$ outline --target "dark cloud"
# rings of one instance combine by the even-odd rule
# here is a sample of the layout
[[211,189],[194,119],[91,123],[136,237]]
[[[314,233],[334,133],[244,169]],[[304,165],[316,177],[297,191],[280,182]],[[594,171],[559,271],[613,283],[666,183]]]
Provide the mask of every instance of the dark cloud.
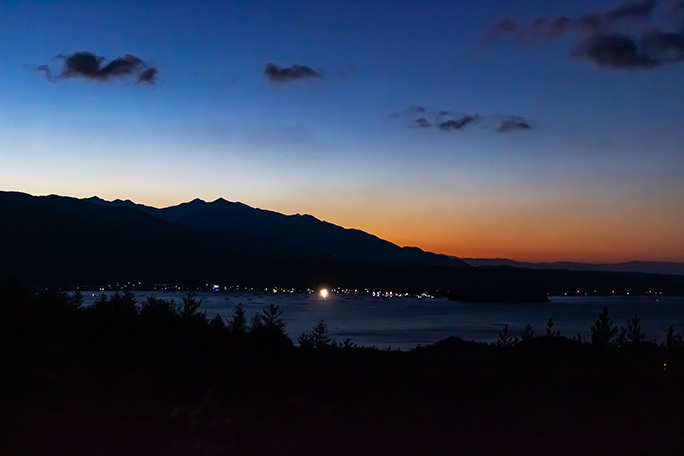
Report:
[[554,38],[568,31],[574,26],[572,20],[565,16],[560,16],[554,19],[538,18],[528,25],[519,23],[513,19],[508,18],[501,21],[492,28],[485,36],[485,41],[493,41],[507,34],[512,34],[518,41],[531,41]]
[[507,132],[517,130],[528,130],[532,128],[532,125],[526,120],[522,117],[518,116],[511,116],[503,120],[497,129],[497,131],[502,132]]
[[484,39],[487,42],[493,41],[507,34],[516,34],[519,29],[521,29],[521,25],[516,21],[510,18],[505,18],[500,21],[485,34]]
[[432,127],[432,123],[429,121],[424,117],[420,117],[414,121],[414,126],[422,128],[428,128]]
[[641,36],[639,43],[639,48],[656,60],[662,63],[667,62],[675,62],[684,60],[684,33],[663,32],[658,30],[653,30]]
[[623,21],[647,21],[657,6],[657,2],[653,0],[647,0],[643,2],[632,2],[624,3],[606,11],[598,13],[594,13],[583,16],[574,21],[574,25],[591,33],[599,33],[603,31],[612,23]]
[[43,72],[48,80],[54,82],[55,80],[50,68],[47,64],[42,64],[34,67],[35,70],[38,71]]
[[421,115],[427,112],[427,108],[419,105],[410,105],[402,111],[399,111],[391,113],[390,116],[394,118],[398,118],[406,116],[410,116]]
[[[614,69],[644,69],[653,68],[665,63],[684,61],[684,31],[666,32],[662,31],[653,23],[651,18],[658,5],[657,0],[647,0],[640,2],[626,2],[605,11],[589,14],[573,19],[561,15],[554,19],[540,18],[529,24],[522,24],[512,19],[504,19],[493,27],[485,36],[488,41],[509,33],[519,40],[533,40],[550,39],[566,33],[579,32],[581,37],[571,54],[575,57],[587,58],[602,67]],[[668,15],[684,15],[684,0],[669,0]]]
[[625,3],[606,11],[584,15],[574,20],[562,14],[553,19],[547,18],[537,18],[529,24],[524,24],[510,18],[503,19],[485,34],[485,40],[489,41],[497,39],[507,34],[511,34],[517,39],[522,41],[550,39],[575,30],[583,31],[589,33],[599,33],[614,23],[628,21],[647,21],[658,4],[653,0],[647,0],[643,2]]
[[429,129],[434,128],[445,132],[452,131],[461,131],[472,126],[477,124],[480,128],[503,132],[517,130],[529,130],[533,128],[531,123],[521,116],[513,115],[488,115],[480,116],[479,114],[459,113],[448,110],[436,110],[417,105],[412,105],[402,111],[392,113],[390,117],[397,118],[408,118],[412,119],[409,126],[413,128],[424,129]]
[[147,68],[140,72],[137,82],[140,83],[147,83],[152,84],[156,83],[156,78],[159,71],[155,68],[151,67]]
[[60,54],[56,58],[64,61],[63,68],[56,78],[47,64],[39,65],[35,69],[45,73],[48,79],[53,81],[59,78],[81,78],[104,81],[114,78],[137,77],[138,82],[154,83],[158,72],[156,68],[151,67],[140,58],[131,54],[127,54],[122,57],[116,58],[106,63],[104,58],[86,51],[64,55]]
[[625,3],[607,11],[602,15],[607,19],[612,20],[635,19],[647,19],[655,9],[657,5],[656,0],[647,0],[643,2]]
[[610,35],[612,36],[599,35],[590,38],[579,44],[572,54],[575,56],[586,57],[592,60],[600,66],[616,68],[643,67],[651,67],[657,65],[658,62],[640,53],[635,42],[631,37],[623,35]]
[[441,121],[437,124],[438,128],[444,131],[455,130],[461,130],[468,125],[478,120],[478,115],[471,115],[467,114],[455,119],[450,119]]
[[264,76],[270,81],[274,83],[282,83],[294,81],[299,79],[316,78],[322,78],[321,74],[310,67],[305,65],[294,64],[289,67],[280,67],[275,64],[268,62],[264,70]]
[[600,35],[592,37],[579,44],[573,53],[574,56],[587,57],[601,66],[621,69],[636,68],[651,68],[666,63],[684,61],[684,34],[656,31],[652,31],[645,34],[637,41],[626,35]]
[[667,12],[670,17],[677,19],[682,19],[682,16],[684,16],[684,0],[670,0]]

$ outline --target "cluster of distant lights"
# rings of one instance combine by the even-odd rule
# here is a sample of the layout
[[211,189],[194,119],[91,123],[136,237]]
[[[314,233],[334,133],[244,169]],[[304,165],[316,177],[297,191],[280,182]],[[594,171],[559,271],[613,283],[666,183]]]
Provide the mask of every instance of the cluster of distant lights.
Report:
[[[331,294],[342,295],[358,295],[371,296],[377,298],[407,298],[430,299],[435,297],[425,292],[415,294],[392,291],[374,291],[367,288],[359,289],[354,289],[338,287],[329,289],[323,288],[317,290],[309,288],[302,289],[275,287],[258,288],[235,285],[223,285],[206,283],[204,287],[197,287],[191,288],[168,284],[153,284],[152,291],[196,291],[233,292],[237,291],[248,292],[263,292],[277,294],[317,294],[324,299],[328,298]],[[133,289],[143,290],[142,282],[117,282],[113,284],[97,286],[98,291],[111,291]],[[597,290],[590,292],[584,292],[580,290],[569,292],[564,292],[563,296],[590,296],[599,294]],[[652,295],[662,296],[664,292],[650,290],[640,295]],[[639,293],[624,292],[628,296],[639,295]],[[76,287],[76,290],[85,289],[93,289],[89,287]],[[612,289],[610,295],[615,295],[616,291]]]
[[319,291],[319,295],[323,298],[327,298],[330,294],[359,296],[357,295],[371,296],[377,298],[420,298],[418,299],[427,298],[433,298],[434,296],[425,292],[417,294],[413,294],[409,293],[392,291],[375,291],[368,289],[355,289],[341,288],[333,288],[329,290],[324,288]]
[[[564,292],[564,296],[590,296],[598,294],[597,290],[593,290],[593,292],[583,292],[577,289],[576,292]],[[654,291],[650,290],[641,295],[663,295],[663,291]],[[637,295],[639,294],[634,294],[630,292],[626,292],[625,295],[629,296],[630,295]],[[611,295],[615,295],[616,291],[611,289]]]
[[[169,284],[154,284],[151,289],[153,291],[187,291],[240,292],[262,292],[272,294],[300,294],[305,293],[311,295],[316,294],[325,299],[333,294],[340,295],[371,296],[377,298],[404,298],[408,297],[413,298],[434,298],[434,296],[426,292],[414,294],[403,292],[378,290],[374,291],[367,288],[359,289],[341,288],[343,287],[313,289],[311,288],[302,289],[275,287],[256,288],[237,285],[224,285],[205,283],[204,287],[194,287],[192,288]],[[143,290],[142,282],[117,282],[114,284],[103,285],[96,287],[100,291],[115,291],[133,289]],[[83,287],[76,287],[76,290],[93,288],[85,286]]]

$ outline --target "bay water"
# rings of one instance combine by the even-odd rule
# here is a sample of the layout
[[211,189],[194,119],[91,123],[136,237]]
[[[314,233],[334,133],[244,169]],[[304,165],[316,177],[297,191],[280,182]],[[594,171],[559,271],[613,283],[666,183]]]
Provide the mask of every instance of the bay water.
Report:
[[[638,316],[647,339],[662,342],[671,323],[677,331],[684,332],[684,297],[649,296],[573,296],[551,297],[549,303],[467,303],[438,298],[397,297],[381,298],[364,295],[348,295],[331,293],[325,298],[316,293],[220,292],[196,292],[196,297],[202,300],[201,308],[211,320],[217,313],[226,321],[232,317],[233,309],[240,303],[244,306],[248,320],[271,303],[280,307],[289,338],[295,341],[302,332],[311,330],[319,321],[324,320],[334,341],[341,342],[348,338],[357,345],[406,350],[430,344],[451,336],[482,342],[495,342],[506,324],[513,336],[518,336],[529,323],[537,335],[545,334],[549,317],[553,320],[553,330],[566,337],[575,337],[579,334],[590,341],[590,329],[602,307],[607,305],[612,319],[617,326],[627,327],[627,319]],[[137,303],[142,305],[149,296],[172,300],[179,306],[187,292],[179,291],[135,291]],[[103,292],[83,292],[85,304],[91,305]]]

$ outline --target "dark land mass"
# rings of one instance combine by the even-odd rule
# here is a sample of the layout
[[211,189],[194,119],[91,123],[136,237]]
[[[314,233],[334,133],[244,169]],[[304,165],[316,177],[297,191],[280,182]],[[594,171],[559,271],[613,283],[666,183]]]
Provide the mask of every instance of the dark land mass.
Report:
[[286,336],[277,306],[267,307],[251,325],[237,316],[207,321],[190,295],[179,308],[159,299],[136,303],[132,294],[113,295],[83,309],[78,296],[52,292],[34,293],[16,286],[0,287],[0,453],[10,455],[278,455],[504,455],[678,455],[684,453],[684,346],[681,333],[669,333],[664,347],[648,342],[636,323],[619,338],[608,319],[593,332],[592,343],[560,337],[549,330],[547,335],[528,334],[521,342],[503,331],[496,346],[466,342],[455,337],[407,352],[386,351],[354,346],[352,342],[332,343],[321,325],[299,338],[299,347]]
[[628,272],[660,274],[671,275],[684,275],[684,263],[656,261],[634,261],[619,263],[604,263],[600,264],[573,262],[524,262],[501,258],[486,259],[484,258],[461,258],[461,260],[471,266],[505,266],[534,269],[555,269],[585,271]]
[[140,282],[150,288],[156,284],[171,283],[184,286],[195,286],[210,283],[256,287],[281,287],[301,289],[323,286],[420,292],[425,291],[469,301],[544,301],[546,294],[580,293],[595,294],[642,294],[647,293],[684,294],[684,276],[600,271],[495,267],[472,267],[458,259],[393,244],[358,230],[342,228],[306,215],[285,215],[219,199],[211,203],[197,200],[161,210],[124,201],[107,202],[97,198],[79,199],[56,196],[37,197],[17,192],[0,192],[0,277],[42,287],[69,289]]

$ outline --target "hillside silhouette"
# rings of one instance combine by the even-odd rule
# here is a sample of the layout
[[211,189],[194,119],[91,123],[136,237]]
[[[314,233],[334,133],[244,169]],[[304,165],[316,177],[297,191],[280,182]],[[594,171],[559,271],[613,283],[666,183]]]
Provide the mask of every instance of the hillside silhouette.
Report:
[[684,448],[681,431],[684,400],[684,345],[681,332],[670,328],[663,346],[650,342],[635,315],[620,332],[604,307],[591,329],[592,341],[560,337],[549,324],[546,332],[528,327],[523,334],[510,334],[506,326],[495,344],[466,342],[456,336],[405,352],[360,347],[348,340],[341,343],[330,340],[324,321],[301,335],[296,346],[286,335],[281,309],[272,304],[251,316],[238,304],[230,315],[209,320],[199,309],[199,299],[189,293],[178,303],[150,297],[140,302],[129,292],[100,297],[92,306],[84,307],[80,295],[46,291],[35,293],[25,288],[0,285],[0,346],[4,368],[0,380],[0,453],[42,455],[179,455],[270,454],[277,455],[476,454],[481,455],[680,454]]

